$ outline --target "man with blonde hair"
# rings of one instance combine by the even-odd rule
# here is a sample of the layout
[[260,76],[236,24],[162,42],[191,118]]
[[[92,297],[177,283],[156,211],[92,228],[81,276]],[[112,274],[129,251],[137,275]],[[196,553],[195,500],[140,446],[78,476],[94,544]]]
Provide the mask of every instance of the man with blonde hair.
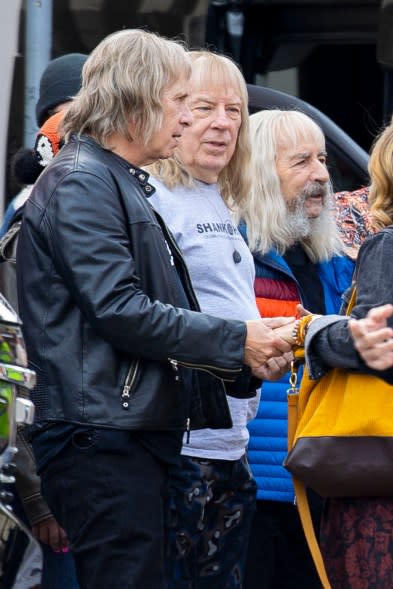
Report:
[[[157,162],[149,168],[156,191],[150,201],[167,222],[183,253],[202,311],[226,318],[243,320],[259,318],[253,291],[254,267],[252,256],[231,217],[231,207],[245,205],[250,195],[250,150],[246,84],[237,66],[228,58],[205,51],[190,52],[192,71],[188,104],[193,115],[193,123],[184,132],[172,159]],[[255,414],[259,398],[256,391],[260,383],[252,379],[248,370],[230,391],[228,399],[233,425],[230,429],[212,429],[207,426],[184,437],[180,464],[172,467],[169,488],[169,547],[167,555],[168,589],[242,588],[245,556],[252,517],[255,507],[255,484],[248,466],[246,454],[248,439],[247,423]],[[285,357],[275,360],[279,364],[265,371],[264,377],[280,376],[282,368],[287,369],[287,361]],[[210,394],[207,382],[203,394]]]
[[[267,317],[295,315],[299,303],[315,314],[337,313],[341,303],[341,294],[350,285],[354,264],[350,259],[341,255],[343,248],[333,214],[333,199],[326,162],[327,158],[324,135],[319,126],[308,116],[298,111],[271,110],[257,113],[249,117],[252,147],[251,176],[252,180],[251,197],[241,213],[242,219],[241,229],[253,254],[256,271],[255,290],[256,299],[261,315]],[[257,484],[257,509],[251,533],[246,570],[245,589],[313,589],[320,586],[306,543],[295,504],[293,487],[289,473],[281,466],[287,451],[287,393],[289,378],[287,374],[280,382],[263,384],[261,401],[256,419],[250,425],[249,459]],[[315,522],[318,526],[321,502],[315,495],[311,499],[314,508]]]
[[[163,587],[163,503],[168,467],[178,460],[183,430],[207,425],[229,427],[231,423],[223,382],[234,380],[246,363],[257,375],[268,359],[288,350],[288,345],[261,321],[229,321],[201,313],[182,257],[166,226],[146,200],[155,191],[141,166],[171,156],[192,116],[186,103],[191,63],[182,45],[142,30],[122,30],[104,39],[87,59],[82,74],[82,87],[64,116],[66,144],[38,180],[24,212],[17,256],[19,307],[24,326],[29,358],[37,374],[37,386],[33,394],[38,416],[31,436],[45,499],[69,538],[81,589],[112,588],[159,589]],[[210,376],[209,396],[200,394],[199,375],[208,367]]]

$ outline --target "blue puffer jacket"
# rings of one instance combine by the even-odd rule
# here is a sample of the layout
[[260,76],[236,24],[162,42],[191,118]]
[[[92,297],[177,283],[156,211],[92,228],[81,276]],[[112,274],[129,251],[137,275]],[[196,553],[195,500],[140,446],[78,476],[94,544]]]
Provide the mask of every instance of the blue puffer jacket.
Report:
[[[250,437],[248,457],[258,488],[257,499],[289,502],[294,502],[294,493],[290,475],[282,466],[287,450],[287,390],[289,386],[289,373],[278,382],[263,382],[261,401],[256,418],[249,425]],[[289,298],[293,297],[294,290],[299,301],[304,300],[300,287],[285,260],[277,252],[272,251],[265,255],[254,255],[256,274],[255,289],[259,299],[264,297],[276,299],[276,310],[280,310],[279,300],[283,302],[283,309],[287,310],[286,305]],[[323,287],[326,313],[338,313],[341,303],[341,295],[350,285],[355,263],[347,257],[337,256],[328,262],[318,264],[319,276]],[[278,311],[277,315],[287,315],[292,313]],[[263,316],[263,304],[258,304]],[[292,300],[293,305],[297,302]]]

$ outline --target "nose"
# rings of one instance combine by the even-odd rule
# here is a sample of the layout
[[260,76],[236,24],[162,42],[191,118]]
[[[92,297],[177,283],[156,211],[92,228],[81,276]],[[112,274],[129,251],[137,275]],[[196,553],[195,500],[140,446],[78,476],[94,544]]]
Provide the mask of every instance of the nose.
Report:
[[224,128],[228,127],[231,121],[231,120],[224,106],[217,106],[217,107],[214,112],[214,116],[212,122],[212,126],[215,127]]
[[328,182],[329,180],[329,173],[325,163],[322,162],[318,159],[316,159],[313,167],[312,176],[312,180],[317,182],[324,183]]
[[185,103],[184,105],[181,112],[179,121],[184,127],[188,127],[192,125],[193,121],[193,116],[191,111],[187,106]]

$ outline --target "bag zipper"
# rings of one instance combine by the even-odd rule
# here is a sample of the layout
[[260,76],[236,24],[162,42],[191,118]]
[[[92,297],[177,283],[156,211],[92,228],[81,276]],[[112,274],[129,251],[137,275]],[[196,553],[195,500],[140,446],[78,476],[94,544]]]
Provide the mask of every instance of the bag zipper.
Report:
[[140,360],[134,360],[130,366],[128,370],[122,391],[121,399],[122,403],[123,410],[129,410],[129,404],[130,392],[134,384],[139,366]]

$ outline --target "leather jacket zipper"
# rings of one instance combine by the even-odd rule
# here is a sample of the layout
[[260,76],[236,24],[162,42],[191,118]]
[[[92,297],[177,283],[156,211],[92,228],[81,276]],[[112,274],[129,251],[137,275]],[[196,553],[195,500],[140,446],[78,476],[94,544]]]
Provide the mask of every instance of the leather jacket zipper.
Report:
[[[178,365],[185,367],[199,370],[204,371],[208,373],[217,378],[221,378],[223,380],[230,380],[229,378],[225,378],[225,376],[218,376],[217,372],[218,373],[231,373],[235,376],[241,372],[241,368],[232,369],[228,368],[221,368],[216,366],[201,364],[194,363],[181,361],[170,358],[168,359],[176,373],[178,375]],[[174,376],[176,380],[179,380],[179,376]]]
[[121,399],[122,403],[123,410],[129,410],[129,402],[130,392],[135,382],[139,366],[139,360],[134,360],[128,370],[122,391]]
[[175,377],[174,377],[176,382],[180,382],[181,380],[178,364],[179,363],[175,360],[169,359],[171,365],[174,371]]

